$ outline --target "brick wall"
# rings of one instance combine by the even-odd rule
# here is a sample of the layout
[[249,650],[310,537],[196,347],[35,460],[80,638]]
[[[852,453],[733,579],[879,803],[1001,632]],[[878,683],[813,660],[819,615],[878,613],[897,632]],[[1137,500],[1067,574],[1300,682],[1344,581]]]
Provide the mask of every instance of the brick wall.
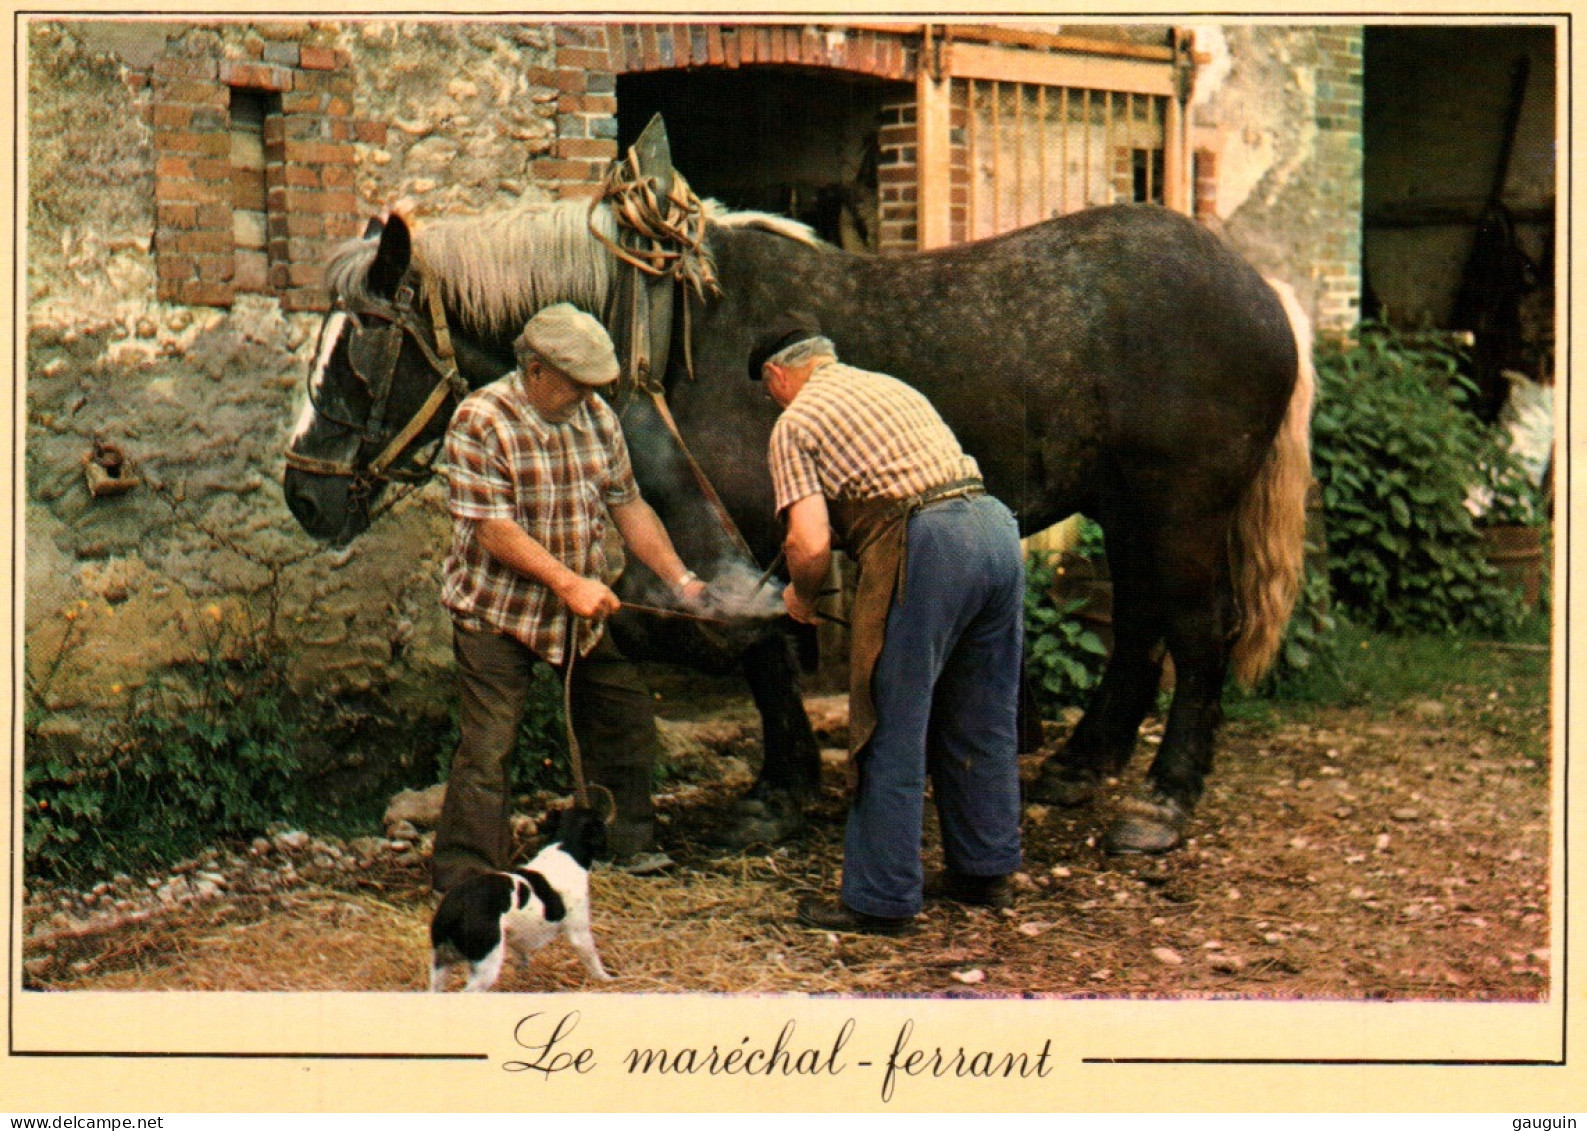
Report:
[[[159,300],[200,306],[230,306],[239,291],[269,289],[288,310],[318,310],[327,306],[320,270],[330,248],[361,231],[361,206],[353,190],[356,126],[352,118],[352,84],[345,51],[300,41],[306,25],[259,26],[244,41],[241,58],[227,57],[213,37],[186,37],[172,41],[152,66],[150,111],[156,162],[154,247]],[[233,163],[232,116],[233,90],[271,95],[272,112],[262,121],[266,216],[263,248],[239,234],[250,226],[239,207],[238,167]]]
[[1316,82],[1317,161],[1330,223],[1318,244],[1316,320],[1319,327],[1329,331],[1349,330],[1359,321],[1361,288],[1363,177],[1363,30],[1358,27],[1331,27],[1317,30],[1318,60]]
[[918,246],[917,114],[913,97],[883,105],[878,140],[879,226],[876,250],[884,253],[916,250]]

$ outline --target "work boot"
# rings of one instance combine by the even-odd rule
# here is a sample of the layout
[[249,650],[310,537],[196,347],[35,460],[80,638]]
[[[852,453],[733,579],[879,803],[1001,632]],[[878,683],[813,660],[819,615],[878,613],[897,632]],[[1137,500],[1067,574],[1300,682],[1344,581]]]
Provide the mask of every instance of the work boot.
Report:
[[837,900],[811,898],[799,902],[796,919],[800,925],[836,932],[896,936],[914,931],[914,916],[890,917],[875,916],[854,910]]
[[1013,891],[1008,876],[971,876],[949,870],[945,870],[929,878],[925,885],[924,893],[927,899],[945,899],[967,905],[997,909],[1005,909],[1013,906]]

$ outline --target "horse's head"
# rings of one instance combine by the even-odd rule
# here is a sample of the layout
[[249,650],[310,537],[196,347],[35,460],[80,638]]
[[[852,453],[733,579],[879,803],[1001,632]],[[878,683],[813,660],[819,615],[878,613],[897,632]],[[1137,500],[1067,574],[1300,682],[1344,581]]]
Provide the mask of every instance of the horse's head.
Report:
[[382,225],[373,221],[364,238],[339,250],[327,271],[334,307],[324,323],[302,415],[288,442],[284,491],[290,509],[309,535],[343,545],[369,527],[372,506],[390,481],[423,479],[428,469],[417,465],[416,454],[442,435],[451,410],[465,390],[452,355],[444,318],[414,265],[409,227],[396,215]]

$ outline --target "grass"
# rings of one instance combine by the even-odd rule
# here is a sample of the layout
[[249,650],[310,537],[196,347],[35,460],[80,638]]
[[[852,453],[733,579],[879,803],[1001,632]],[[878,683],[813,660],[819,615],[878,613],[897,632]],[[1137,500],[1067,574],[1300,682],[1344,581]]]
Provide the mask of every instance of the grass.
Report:
[[[1333,653],[1301,677],[1293,678],[1274,694],[1257,696],[1234,691],[1225,698],[1226,715],[1231,721],[1274,727],[1326,708],[1358,707],[1378,716],[1408,709],[1437,710],[1434,705],[1456,700],[1483,704],[1472,721],[1510,739],[1522,755],[1545,762],[1549,751],[1548,709],[1551,692],[1551,623],[1546,611],[1539,610],[1506,640],[1497,641],[1446,633],[1392,635],[1361,628],[1339,618]],[[1524,725],[1516,732],[1519,719],[1541,720],[1543,725]]]

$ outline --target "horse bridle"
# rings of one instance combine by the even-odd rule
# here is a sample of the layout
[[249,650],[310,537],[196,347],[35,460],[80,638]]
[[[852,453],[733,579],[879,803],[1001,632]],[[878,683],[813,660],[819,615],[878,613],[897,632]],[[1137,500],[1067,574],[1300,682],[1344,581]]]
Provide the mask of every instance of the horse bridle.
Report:
[[[410,271],[400,282],[393,300],[338,296],[321,329],[322,338],[331,315],[340,312],[352,317],[357,328],[347,346],[350,365],[372,395],[368,421],[360,426],[322,410],[315,397],[313,371],[309,378],[309,395],[317,413],[334,424],[361,437],[358,450],[349,461],[324,460],[288,450],[285,457],[287,466],[306,473],[351,478],[353,494],[366,498],[382,481],[425,482],[434,471],[428,464],[411,471],[392,467],[403,451],[427,427],[450,398],[462,399],[470,389],[459,373],[442,302],[435,289],[423,282],[416,288]],[[414,342],[436,376],[436,384],[411,419],[387,439],[386,415],[404,337]],[[426,338],[424,323],[416,308],[421,297],[429,312],[434,344]],[[374,457],[362,463],[358,456],[368,448],[378,448]],[[380,327],[365,326],[364,318],[384,323]]]

